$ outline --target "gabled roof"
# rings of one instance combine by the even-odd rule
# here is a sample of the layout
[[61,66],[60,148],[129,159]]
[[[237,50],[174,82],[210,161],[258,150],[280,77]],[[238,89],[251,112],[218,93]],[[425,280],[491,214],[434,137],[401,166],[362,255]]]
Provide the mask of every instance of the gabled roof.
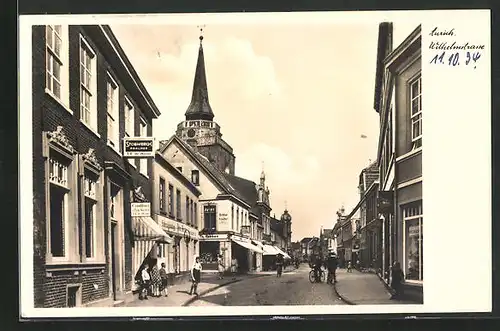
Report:
[[241,195],[243,200],[251,206],[250,212],[256,215],[260,214],[257,205],[258,195],[256,183],[250,180],[233,175],[227,173],[223,173],[223,175],[226,179]]
[[167,142],[162,143],[161,147],[159,151],[162,155],[166,150],[173,142],[177,143],[179,147],[195,161],[200,168],[204,170],[209,177],[220,187],[225,194],[231,195],[245,202],[245,199],[240,192],[237,191],[226,178],[222,172],[221,172],[210,163],[207,158],[195,150],[188,144],[174,134]]

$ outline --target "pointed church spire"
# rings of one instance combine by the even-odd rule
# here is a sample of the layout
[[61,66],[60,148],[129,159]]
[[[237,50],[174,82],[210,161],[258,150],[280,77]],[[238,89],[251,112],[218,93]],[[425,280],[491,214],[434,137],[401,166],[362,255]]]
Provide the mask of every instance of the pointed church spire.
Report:
[[205,67],[204,55],[202,41],[203,43],[203,28],[200,28],[200,44],[197,63],[194,80],[192,96],[191,102],[185,114],[186,120],[207,120],[212,121],[214,117],[214,114],[209,103]]

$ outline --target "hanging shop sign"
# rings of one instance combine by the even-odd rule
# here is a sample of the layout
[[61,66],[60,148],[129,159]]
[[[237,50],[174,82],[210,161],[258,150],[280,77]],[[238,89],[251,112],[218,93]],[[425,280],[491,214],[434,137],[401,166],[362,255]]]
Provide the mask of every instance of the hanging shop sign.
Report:
[[123,156],[129,158],[150,158],[155,156],[154,143],[154,137],[125,137],[123,140]]
[[143,202],[139,203],[133,202],[135,203],[131,203],[131,216],[134,217],[147,217],[151,216],[151,206],[149,202]]
[[393,191],[379,191],[378,193],[378,197],[377,206],[379,210],[380,213],[385,214],[391,214],[393,211]]

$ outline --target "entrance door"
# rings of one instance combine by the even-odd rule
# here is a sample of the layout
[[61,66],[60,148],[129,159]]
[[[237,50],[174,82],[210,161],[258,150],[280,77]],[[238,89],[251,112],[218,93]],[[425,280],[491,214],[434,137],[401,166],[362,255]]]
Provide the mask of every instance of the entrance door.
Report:
[[254,251],[252,255],[253,256],[252,261],[252,266],[253,270],[256,270],[257,268],[257,255]]
[[118,286],[117,282],[118,274],[118,258],[117,251],[118,253],[117,244],[118,240],[117,225],[115,222],[111,222],[111,276],[113,300],[116,301],[117,299],[117,292]]

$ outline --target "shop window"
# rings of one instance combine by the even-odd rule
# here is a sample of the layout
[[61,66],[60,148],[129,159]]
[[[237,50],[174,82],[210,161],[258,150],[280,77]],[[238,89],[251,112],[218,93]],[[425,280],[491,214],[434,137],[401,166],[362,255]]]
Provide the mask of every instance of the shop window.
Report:
[[418,202],[408,205],[403,208],[404,239],[405,258],[404,261],[405,275],[407,280],[422,281],[423,279],[423,235],[422,231],[423,223],[422,200]]
[[77,307],[81,305],[81,286],[79,285],[68,285],[67,288],[66,303],[67,307],[71,308],[73,307]]

